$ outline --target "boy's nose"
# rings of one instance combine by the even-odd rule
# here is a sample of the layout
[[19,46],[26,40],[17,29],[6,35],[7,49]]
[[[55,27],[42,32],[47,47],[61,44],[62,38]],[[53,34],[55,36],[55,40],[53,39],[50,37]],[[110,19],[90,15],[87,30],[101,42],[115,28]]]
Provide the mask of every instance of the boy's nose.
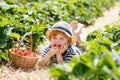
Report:
[[54,41],[59,42],[60,42],[60,39],[57,39]]

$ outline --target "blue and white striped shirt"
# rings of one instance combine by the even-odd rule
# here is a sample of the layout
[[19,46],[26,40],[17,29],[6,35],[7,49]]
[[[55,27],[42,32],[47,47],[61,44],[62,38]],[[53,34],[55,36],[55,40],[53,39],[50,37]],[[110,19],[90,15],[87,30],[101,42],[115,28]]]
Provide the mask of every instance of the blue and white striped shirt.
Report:
[[[74,45],[70,45],[67,50],[63,53],[62,57],[63,57],[64,62],[68,62],[71,61],[73,56],[80,56],[83,52],[83,50],[81,48]],[[43,51],[42,52],[40,56],[40,59],[44,59],[43,58],[47,53],[51,47],[51,45],[47,45]],[[54,56],[50,59],[54,62],[56,62],[56,56]]]

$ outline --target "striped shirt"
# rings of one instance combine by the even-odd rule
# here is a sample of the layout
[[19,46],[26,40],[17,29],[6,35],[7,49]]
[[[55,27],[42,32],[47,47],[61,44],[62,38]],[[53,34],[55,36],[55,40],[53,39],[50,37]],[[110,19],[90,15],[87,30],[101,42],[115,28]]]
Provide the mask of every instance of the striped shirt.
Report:
[[[73,56],[80,56],[83,52],[83,50],[81,48],[74,45],[70,45],[67,50],[63,53],[62,57],[64,61],[64,62],[68,62],[71,61]],[[43,58],[47,53],[51,47],[51,45],[47,45],[43,51],[42,52],[40,56],[40,59],[44,59]],[[50,59],[54,62],[56,62],[56,56],[54,56]]]

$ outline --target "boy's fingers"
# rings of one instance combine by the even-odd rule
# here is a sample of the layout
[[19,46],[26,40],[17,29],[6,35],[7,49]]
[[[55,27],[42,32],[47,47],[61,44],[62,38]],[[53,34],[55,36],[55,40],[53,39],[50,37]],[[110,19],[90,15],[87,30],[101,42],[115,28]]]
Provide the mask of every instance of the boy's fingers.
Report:
[[67,47],[67,43],[63,43],[63,49],[66,50],[68,46]]

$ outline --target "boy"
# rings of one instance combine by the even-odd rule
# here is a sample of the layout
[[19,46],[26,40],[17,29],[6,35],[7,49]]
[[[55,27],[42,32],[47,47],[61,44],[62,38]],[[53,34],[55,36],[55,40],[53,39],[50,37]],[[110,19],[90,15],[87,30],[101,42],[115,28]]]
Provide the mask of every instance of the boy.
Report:
[[40,56],[40,60],[38,62],[38,66],[47,65],[48,65],[50,61],[58,63],[68,62],[71,61],[72,57],[74,56],[78,56],[82,54],[83,52],[83,51],[79,46],[79,48],[74,45],[73,44],[75,40],[73,40],[73,32],[71,27],[70,24],[64,21],[61,21],[53,25],[52,29],[48,30],[46,33],[46,35],[49,41],[50,41],[50,45],[49,43],[42,52]]

